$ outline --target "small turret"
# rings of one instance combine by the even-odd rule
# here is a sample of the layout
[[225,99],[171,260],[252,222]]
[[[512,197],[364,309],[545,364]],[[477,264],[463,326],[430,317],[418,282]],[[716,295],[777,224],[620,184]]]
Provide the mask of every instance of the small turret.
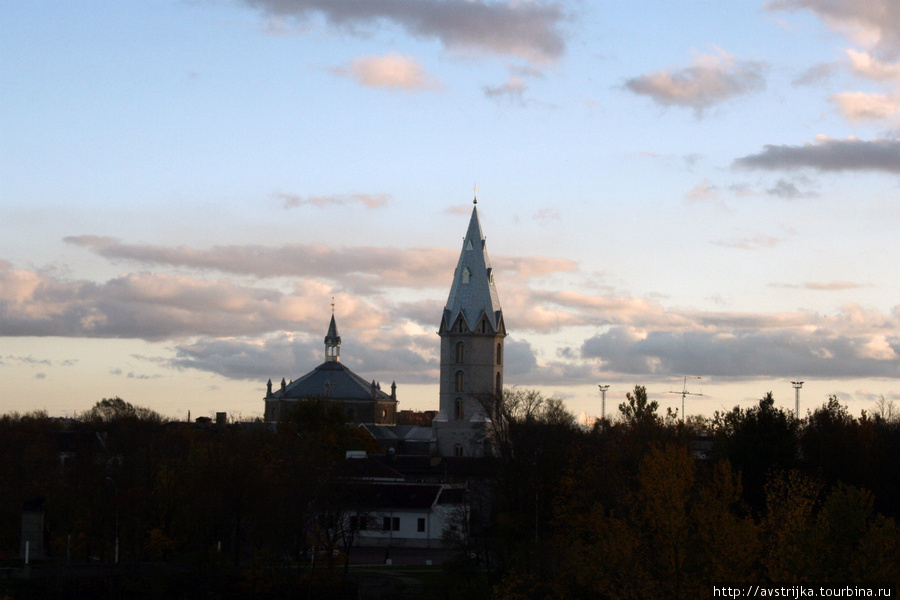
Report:
[[[328,330],[324,341],[325,345],[325,358],[326,362],[340,362],[340,351],[341,339],[337,329],[336,322],[333,313]],[[332,310],[334,309],[334,305],[332,303]]]
[[267,390],[266,397],[271,397],[272,395],[272,382],[270,377],[267,382]]

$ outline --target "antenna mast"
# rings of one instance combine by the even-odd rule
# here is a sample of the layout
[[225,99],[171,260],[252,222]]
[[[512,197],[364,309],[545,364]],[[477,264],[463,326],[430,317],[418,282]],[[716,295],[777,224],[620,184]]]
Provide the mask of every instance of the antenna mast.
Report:
[[685,412],[685,395],[705,396],[700,393],[696,393],[688,392],[686,387],[686,383],[687,379],[703,379],[699,376],[683,376],[683,388],[681,392],[675,391],[671,391],[668,393],[680,394],[682,399],[682,408],[681,406],[682,421],[686,423]]

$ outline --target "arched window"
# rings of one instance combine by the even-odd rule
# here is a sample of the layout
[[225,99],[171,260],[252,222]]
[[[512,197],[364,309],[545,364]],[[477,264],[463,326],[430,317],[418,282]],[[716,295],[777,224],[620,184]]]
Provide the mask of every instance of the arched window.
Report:
[[455,375],[455,391],[460,392],[464,391],[464,375],[463,371],[457,371]]
[[454,403],[454,413],[455,419],[459,420],[465,418],[465,409],[463,399],[457,398]]
[[461,364],[465,362],[465,344],[462,342],[458,342],[456,345],[456,362]]
[[496,361],[497,365],[502,365],[502,344],[498,342],[496,350]]
[[461,444],[456,444],[454,448],[454,456],[459,457],[460,457],[464,456],[464,452],[463,448]]
[[482,333],[486,333],[486,328],[487,324],[485,320],[484,319],[481,323],[481,331]]
[[502,377],[500,373],[496,373],[496,378],[495,393],[499,394],[502,390]]

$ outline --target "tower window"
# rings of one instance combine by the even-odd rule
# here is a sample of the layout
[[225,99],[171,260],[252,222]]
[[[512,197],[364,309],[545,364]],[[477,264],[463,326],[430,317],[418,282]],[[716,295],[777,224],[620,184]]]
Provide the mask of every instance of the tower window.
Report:
[[463,399],[457,398],[454,403],[454,413],[455,419],[459,420],[464,418],[465,414],[464,404]]
[[465,344],[462,342],[458,342],[456,345],[456,363],[465,363]]
[[502,390],[502,377],[500,373],[497,373],[496,376],[495,393],[499,394]]
[[460,392],[464,391],[464,375],[463,371],[457,371],[455,375],[455,391]]
[[497,365],[502,365],[502,344],[498,342],[496,352],[496,361]]

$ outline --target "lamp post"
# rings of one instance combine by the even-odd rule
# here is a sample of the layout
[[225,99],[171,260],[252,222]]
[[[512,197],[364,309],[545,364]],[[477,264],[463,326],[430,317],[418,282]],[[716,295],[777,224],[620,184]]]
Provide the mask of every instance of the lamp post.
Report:
[[799,394],[801,389],[804,382],[802,381],[791,381],[792,385],[795,390],[795,416],[798,420],[800,418],[799,413]]
[[117,565],[119,561],[119,525],[118,502],[118,491],[116,483],[111,477],[107,476],[106,480],[113,484],[115,496],[115,534],[114,557],[114,563]]
[[609,384],[603,385],[605,384],[598,384],[599,390],[600,390],[602,399],[601,404],[601,419],[604,420],[606,419],[605,413],[606,393],[609,388]]

